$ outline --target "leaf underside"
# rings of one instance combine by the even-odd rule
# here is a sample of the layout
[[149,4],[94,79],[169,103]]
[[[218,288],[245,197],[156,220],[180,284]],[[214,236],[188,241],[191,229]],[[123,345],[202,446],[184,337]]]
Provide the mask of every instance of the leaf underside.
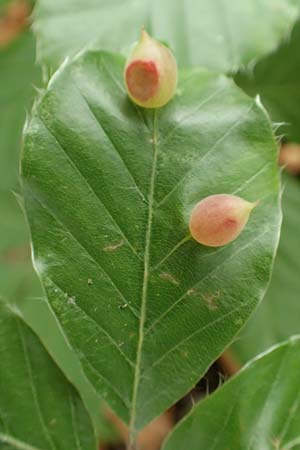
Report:
[[300,83],[299,79],[300,61],[299,43],[300,39],[300,19],[298,19],[293,28],[291,33],[281,44],[276,50],[258,60],[255,65],[245,69],[236,75],[236,82],[250,95],[255,95],[259,94],[273,121],[281,125],[277,132],[291,141],[300,142],[300,116],[299,112],[300,92]]
[[251,362],[236,376],[204,401],[199,403],[192,411],[175,429],[162,450],[197,450],[201,449],[214,450],[232,449],[237,450],[267,450],[271,449],[286,450],[300,450],[300,385],[299,381],[300,363],[300,336],[297,336],[274,348],[269,352]]
[[105,50],[120,51],[129,46],[138,38],[139,31],[143,25],[155,37],[169,43],[174,50],[180,65],[202,65],[211,69],[227,72],[236,70],[253,59],[273,49],[286,32],[290,29],[299,12],[299,0],[248,0],[227,2],[223,0],[187,0],[183,1],[165,0],[88,0],[39,0],[34,26],[38,39],[38,57],[47,65],[55,68],[67,57],[76,53],[86,46],[93,45]]
[[[50,83],[46,92],[35,107],[26,135],[22,166],[25,202],[33,239],[35,266],[41,278],[51,305],[88,378],[117,414],[135,430],[139,430],[188,391],[229,343],[244,323],[262,296],[268,280],[280,224],[278,193],[277,149],[268,119],[259,105],[247,97],[227,78],[202,70],[181,71],[178,93],[168,106],[155,112],[139,109],[128,100],[122,84],[123,57],[100,52],[88,52],[59,70]],[[189,238],[188,222],[190,211],[195,203],[208,195],[222,192],[235,193],[247,199],[260,201],[242,235],[230,245],[216,249],[203,247]]]

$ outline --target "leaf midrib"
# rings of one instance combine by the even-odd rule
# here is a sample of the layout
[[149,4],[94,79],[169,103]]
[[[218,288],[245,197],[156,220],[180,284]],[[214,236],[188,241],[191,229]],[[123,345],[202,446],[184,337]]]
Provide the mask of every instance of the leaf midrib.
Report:
[[145,324],[149,276],[150,272],[150,252],[152,227],[155,185],[158,152],[157,131],[157,118],[158,114],[156,109],[153,114],[153,159],[148,198],[148,218],[145,239],[144,266],[143,284],[142,289],[141,309],[139,331],[137,350],[136,362],[134,374],[133,392],[132,397],[130,418],[129,431],[129,449],[134,443],[136,432],[135,428],[136,420],[136,407],[138,395],[138,389],[141,376],[141,367],[142,349],[144,337],[144,328]]

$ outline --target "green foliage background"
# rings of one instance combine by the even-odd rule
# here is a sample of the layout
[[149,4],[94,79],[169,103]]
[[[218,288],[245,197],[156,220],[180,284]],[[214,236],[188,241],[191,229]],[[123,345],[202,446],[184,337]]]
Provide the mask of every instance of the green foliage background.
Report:
[[[69,380],[76,386],[91,416],[94,427],[103,439],[115,439],[115,433],[101,412],[103,390],[96,388],[94,379],[83,370],[82,362],[66,338],[65,333],[46,298],[32,267],[27,226],[23,214],[23,199],[20,195],[19,170],[19,156],[22,143],[22,130],[34,98],[41,98],[46,87],[42,80],[42,71],[45,79],[68,57],[73,56],[85,46],[127,53],[129,47],[138,36],[138,31],[143,23],[154,36],[169,43],[174,50],[181,66],[199,65],[229,75],[250,96],[258,96],[274,122],[283,124],[276,131],[287,140],[299,141],[299,113],[298,109],[299,83],[299,2],[295,0],[273,2],[262,0],[229,3],[188,0],[184,4],[171,2],[126,1],[70,0],[60,1],[40,0],[34,13],[34,28],[37,38],[38,65],[36,62],[36,38],[28,27],[6,47],[0,49],[0,286],[1,308],[0,319],[5,326],[7,316],[16,318],[9,320],[23,330],[30,345],[37,349],[45,360],[37,371],[46,372],[53,365],[36,339],[23,322],[33,329]],[[232,351],[238,361],[243,363],[275,343],[299,332],[299,266],[298,261],[299,235],[299,181],[287,175],[283,181],[283,229],[271,283],[262,303],[233,345]],[[214,349],[214,355],[192,366],[191,385],[233,338],[234,330],[228,336],[220,326],[219,331],[224,339],[217,344],[207,335],[206,346]],[[7,357],[12,329],[4,326],[1,331],[2,379],[6,376],[8,368]],[[226,172],[226,162],[219,160],[224,167],[219,173],[211,168],[207,171],[206,183],[230,189],[234,183],[222,185],[222,178]],[[177,113],[180,118],[184,109],[190,110],[189,125],[194,115],[205,131],[206,121],[194,114],[190,105],[185,105],[179,94]],[[250,157],[235,168],[233,180],[242,167],[259,170]],[[271,241],[253,249],[256,258],[272,248]],[[62,385],[72,390],[54,365],[60,381],[54,387],[54,397]],[[211,73],[198,80],[209,91],[208,85],[217,75]],[[177,337],[169,332],[175,324],[160,336],[164,343]],[[233,149],[230,158],[237,158],[236,152],[242,148],[240,142],[232,140]],[[192,137],[187,130],[177,137],[180,145],[190,136],[192,148]],[[171,365],[158,376],[158,383],[173,370]],[[249,131],[249,142],[259,130],[258,123]],[[270,205],[269,215],[270,225],[276,227],[277,217],[270,220],[273,210]],[[259,272],[259,283],[265,284],[267,274]],[[253,308],[262,291],[243,316],[242,322]],[[12,379],[11,391],[19,379],[18,370]],[[0,400],[0,423],[4,422],[1,413],[7,406]],[[143,394],[150,400],[154,391],[150,389]],[[182,77],[198,76],[192,69]],[[283,388],[287,406],[291,406],[290,398]],[[152,119],[145,115],[143,119],[149,127]],[[191,98],[198,89],[191,83]],[[256,185],[256,189],[268,189],[263,183]],[[67,422],[61,436],[69,434]],[[0,17],[7,2],[1,1]],[[86,420],[82,433],[91,428]],[[298,392],[296,384],[292,382],[293,395]],[[261,161],[268,163],[267,150]],[[12,371],[17,359],[10,358]],[[175,388],[168,398],[175,400]],[[160,410],[170,401],[162,400]],[[237,267],[232,265],[232,274],[237,274]],[[44,378],[36,381],[43,388]],[[2,437],[8,448],[15,448]],[[145,175],[139,167],[136,175]],[[271,370],[267,361],[264,370]],[[13,438],[22,439],[12,431]],[[155,405],[153,416],[159,412]],[[49,447],[41,443],[41,450]],[[261,259],[260,269],[266,263]],[[246,263],[237,259],[237,265]],[[236,284],[232,288],[240,292]],[[28,445],[39,445],[28,441]],[[266,416],[266,408],[261,412]]]

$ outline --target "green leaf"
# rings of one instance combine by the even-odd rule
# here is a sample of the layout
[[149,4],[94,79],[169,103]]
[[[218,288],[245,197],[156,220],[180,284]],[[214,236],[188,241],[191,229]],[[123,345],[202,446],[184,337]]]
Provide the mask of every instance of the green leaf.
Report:
[[284,179],[283,208],[283,223],[280,243],[276,259],[271,282],[266,295],[258,309],[251,318],[232,348],[235,356],[239,362],[245,362],[262,351],[296,333],[300,333],[300,326],[299,322],[300,310],[299,296],[300,288],[300,280],[299,276],[300,270],[299,251],[300,237],[299,233],[300,225],[300,181],[287,175]]
[[244,70],[237,74],[236,79],[237,84],[249,94],[253,96],[259,94],[263,103],[274,121],[282,124],[278,131],[285,136],[291,141],[300,141],[300,116],[299,112],[300,94],[300,81],[298,76],[300,69],[300,53],[299,49],[300,35],[300,20],[298,20],[293,29],[290,36],[287,37],[275,51],[264,57],[259,60],[254,67]]
[[[129,101],[122,85],[124,60],[121,56],[98,52],[88,52],[60,69],[52,79],[45,94],[36,106],[27,131],[22,165],[25,201],[33,239],[35,266],[40,276],[52,307],[71,345],[78,354],[84,371],[99,393],[131,428],[138,430],[173,403],[192,387],[233,338],[263,295],[278,238],[280,219],[278,192],[277,148],[268,118],[260,106],[241,92],[230,79],[199,69],[180,72],[179,95],[166,107],[157,111],[139,109]],[[233,244],[217,249],[203,247],[190,239],[188,225],[189,215],[194,204],[203,197],[220,192],[235,193],[249,200],[261,200],[243,234]]]
[[18,316],[18,314],[10,309],[0,299],[0,445],[2,450],[20,449],[27,450],[64,450],[74,449],[89,450],[96,449],[96,441],[91,423],[82,403],[74,389],[68,382],[49,357],[37,338]]
[[253,59],[275,48],[280,38],[289,30],[299,11],[299,0],[279,0],[275,2],[268,0],[248,0],[227,2],[223,0],[190,0],[186,1],[160,0],[75,0],[40,0],[37,12],[35,27],[38,38],[38,57],[49,66],[55,68],[67,57],[74,54],[87,45],[95,45],[106,50],[119,51],[132,44],[138,37],[139,31],[143,25],[157,38],[170,43],[181,65],[203,65],[215,70],[232,71]]
[[21,136],[26,114],[26,108],[30,107],[33,98],[34,86],[40,84],[41,73],[39,67],[35,65],[35,41],[31,31],[25,31],[19,38],[4,49],[0,50],[0,190],[6,191],[16,187],[18,183],[19,152],[21,145]]
[[40,295],[40,286],[32,268],[28,232],[22,212],[13,193],[0,191],[0,296],[5,298],[18,300],[23,298],[27,295]]
[[39,68],[34,65],[35,57],[35,41],[33,35],[28,31],[24,31],[10,46],[0,51],[0,296],[10,303],[16,303],[24,319],[39,336],[60,367],[79,390],[88,409],[92,414],[94,423],[100,435],[110,437],[105,418],[101,412],[99,396],[95,394],[90,384],[84,375],[76,357],[70,348],[51,310],[43,298],[40,284],[32,267],[28,231],[23,214],[11,189],[18,187],[19,157],[22,130],[24,125],[26,110],[32,102],[34,92],[33,85],[39,83],[41,74]]
[[300,337],[296,336],[257,358],[243,368],[239,374],[229,381],[208,398],[198,403],[191,412],[175,429],[164,446],[162,450],[198,450],[202,449],[211,450],[223,450],[227,449],[242,450],[268,450],[272,449],[295,450],[300,449],[300,405],[299,401],[300,391],[299,381],[300,361],[299,357],[300,347]]
[[22,212],[14,195],[11,190],[18,187],[19,153],[21,146],[21,137],[25,119],[26,108],[31,105],[33,98],[33,83],[37,82],[40,76],[40,70],[34,65],[35,55],[35,41],[31,31],[25,30],[17,39],[8,46],[0,51],[0,296],[12,300],[19,301],[27,295],[40,295],[40,289],[39,284],[32,268],[28,232]]

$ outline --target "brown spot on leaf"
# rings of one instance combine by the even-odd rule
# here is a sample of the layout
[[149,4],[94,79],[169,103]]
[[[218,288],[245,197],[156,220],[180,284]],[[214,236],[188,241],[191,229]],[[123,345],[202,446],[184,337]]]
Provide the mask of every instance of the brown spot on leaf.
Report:
[[215,292],[217,293],[205,293],[201,294],[202,297],[208,305],[209,309],[213,310],[218,309],[219,305],[218,307],[217,300],[219,299],[220,295],[220,291]]
[[120,248],[124,244],[124,240],[123,239],[117,243],[109,245],[103,248],[104,251],[107,252],[113,252]]
[[161,279],[168,281],[178,286],[180,284],[178,280],[171,274],[166,272],[164,272],[159,275]]

